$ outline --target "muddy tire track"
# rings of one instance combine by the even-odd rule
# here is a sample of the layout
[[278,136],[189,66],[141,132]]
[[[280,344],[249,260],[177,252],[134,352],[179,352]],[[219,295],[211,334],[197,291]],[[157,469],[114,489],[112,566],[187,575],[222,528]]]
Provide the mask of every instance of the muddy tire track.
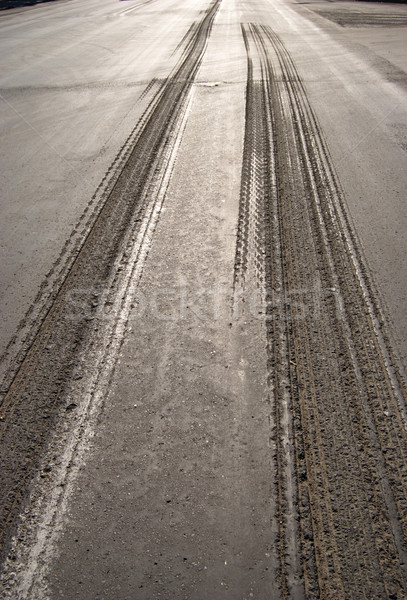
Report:
[[37,294],[0,357],[1,398],[0,405],[38,332],[78,254],[114,187],[133,149],[141,128],[157,94],[165,82],[157,79],[152,79],[137,100],[141,105],[141,116],[112,162],[95,192],[87,203],[84,210],[75,224],[60,253],[41,283]]
[[322,134],[293,61],[278,36],[269,28],[251,23],[242,27],[248,58],[245,138],[234,284],[236,300],[249,293],[249,283],[256,278],[262,290],[266,320],[269,373],[273,419],[272,437],[275,454],[278,535],[276,557],[279,563],[281,598],[401,598],[407,595],[407,450],[405,389],[387,338],[384,320],[346,212],[346,206]]
[[16,368],[10,367],[10,376],[0,409],[0,479],[0,541],[1,557],[5,556],[17,513],[39,460],[42,451],[52,430],[56,412],[64,403],[64,390],[76,366],[77,358],[95,327],[93,322],[100,300],[106,301],[106,310],[112,303],[103,292],[107,284],[120,278],[112,274],[112,268],[122,269],[118,257],[126,251],[126,243],[137,237],[138,229],[144,226],[143,221],[155,212],[154,202],[162,202],[161,185],[169,158],[175,146],[191,88],[203,57],[214,20],[220,5],[220,0],[212,2],[200,21],[192,27],[186,40],[187,48],[169,78],[162,81],[154,80],[146,93],[155,92],[139,122],[128,149],[126,161],[97,214],[81,246],[67,262],[69,268],[30,345]]

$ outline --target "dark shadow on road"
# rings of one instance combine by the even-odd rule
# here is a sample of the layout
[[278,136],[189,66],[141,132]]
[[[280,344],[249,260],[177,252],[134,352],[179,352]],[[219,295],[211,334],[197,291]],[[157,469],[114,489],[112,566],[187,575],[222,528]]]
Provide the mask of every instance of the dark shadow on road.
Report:
[[0,0],[0,10],[12,9],[13,8],[29,6],[33,6],[33,5],[45,2],[55,2],[59,0]]

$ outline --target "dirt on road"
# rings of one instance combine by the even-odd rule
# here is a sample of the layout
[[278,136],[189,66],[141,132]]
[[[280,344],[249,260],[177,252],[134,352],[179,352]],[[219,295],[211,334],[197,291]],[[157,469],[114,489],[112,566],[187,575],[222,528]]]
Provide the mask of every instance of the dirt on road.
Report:
[[[270,381],[275,429],[274,436],[277,481],[275,494],[278,499],[280,562],[290,567],[282,570],[282,588],[290,598],[290,579],[304,579],[306,597],[397,597],[404,585],[407,564],[404,544],[407,521],[405,497],[406,421],[402,386],[395,372],[380,314],[356,242],[346,217],[341,190],[334,174],[325,144],[295,65],[280,38],[268,27],[251,24],[243,27],[248,57],[248,74],[245,147],[235,273],[235,288],[245,288],[246,271],[261,282],[265,299]],[[357,492],[369,489],[368,497]],[[383,573],[380,585],[376,573]],[[355,555],[361,558],[356,569]],[[359,533],[354,540],[355,526]]]
[[[115,162],[98,203],[85,213],[81,242],[64,257],[60,280],[40,322],[5,375],[0,413],[1,483],[0,509],[4,599],[192,599],[400,599],[407,597],[407,420],[405,379],[392,345],[390,326],[348,210],[345,194],[300,71],[281,35],[271,25],[244,18],[233,2],[213,1],[178,43],[179,60],[168,78],[151,80],[139,100],[146,108]],[[226,60],[229,80],[212,65]]]

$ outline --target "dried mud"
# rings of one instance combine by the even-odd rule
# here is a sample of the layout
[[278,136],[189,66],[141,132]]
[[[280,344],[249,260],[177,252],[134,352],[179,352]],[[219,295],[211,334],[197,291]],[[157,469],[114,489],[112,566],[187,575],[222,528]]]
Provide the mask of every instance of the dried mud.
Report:
[[383,328],[383,321],[346,215],[346,208],[319,126],[307,99],[306,92],[291,57],[277,35],[269,28],[251,23],[243,28],[248,57],[248,72],[245,146],[235,271],[235,297],[244,296],[246,281],[255,275],[263,290],[268,334],[269,372],[274,420],[273,439],[275,445],[276,491],[278,502],[280,581],[283,598],[403,598],[407,591],[406,536],[407,532],[405,395]]
[[[156,182],[172,148],[187,96],[201,62],[214,19],[219,6],[219,1],[211,4],[200,22],[193,24],[185,41],[185,49],[176,67],[168,79],[161,81],[153,80],[144,93],[153,95],[137,126],[132,147],[126,162],[109,195],[99,207],[98,212],[57,293],[29,347],[23,348],[16,360],[18,367],[12,364],[5,376],[3,386],[3,399],[0,407],[1,485],[0,508],[0,543],[4,557],[19,507],[24,497],[42,451],[52,430],[52,422],[56,412],[64,403],[64,388],[75,368],[77,358],[85,341],[94,329],[93,321],[102,291],[106,286],[114,262],[129,235],[136,236],[149,203],[149,192]],[[68,256],[64,260],[69,262],[72,257]]]

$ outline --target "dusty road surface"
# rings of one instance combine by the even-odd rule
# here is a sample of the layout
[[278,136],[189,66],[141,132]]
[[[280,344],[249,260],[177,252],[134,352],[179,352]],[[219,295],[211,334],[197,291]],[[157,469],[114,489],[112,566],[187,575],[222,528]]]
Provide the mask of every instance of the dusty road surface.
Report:
[[1,206],[1,313],[0,496],[1,598],[16,600],[164,600],[407,599],[407,421],[404,360],[407,354],[406,299],[407,5],[281,0],[63,0],[0,14]]

